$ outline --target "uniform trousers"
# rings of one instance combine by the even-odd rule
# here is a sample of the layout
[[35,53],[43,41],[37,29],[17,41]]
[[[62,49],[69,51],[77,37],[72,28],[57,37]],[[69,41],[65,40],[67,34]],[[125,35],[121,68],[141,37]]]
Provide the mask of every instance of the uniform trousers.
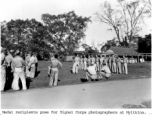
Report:
[[88,69],[87,68],[87,62],[85,60],[84,65],[84,70]]
[[100,70],[100,66],[99,62],[96,62],[96,68],[98,72]]
[[121,63],[117,63],[117,73],[121,73],[120,74],[122,73],[121,67]]
[[57,86],[58,80],[58,72],[59,74],[58,68],[51,68],[50,81],[49,86]]
[[124,74],[128,74],[128,68],[127,63],[124,63],[123,66],[123,72]]
[[116,65],[115,61],[113,64],[112,62],[112,70],[115,74],[117,72]]
[[78,69],[79,63],[77,62],[76,61],[73,65],[72,72],[74,73],[78,73]]
[[19,90],[19,77],[21,80],[23,90],[26,90],[27,89],[26,85],[26,81],[25,77],[24,68],[22,67],[18,68],[15,68],[14,73],[14,77],[12,85],[12,89],[15,90]]
[[31,68],[30,73],[30,78],[34,78],[35,76],[35,66],[34,64]]
[[108,64],[109,65],[109,69],[112,70],[112,65],[110,61]]

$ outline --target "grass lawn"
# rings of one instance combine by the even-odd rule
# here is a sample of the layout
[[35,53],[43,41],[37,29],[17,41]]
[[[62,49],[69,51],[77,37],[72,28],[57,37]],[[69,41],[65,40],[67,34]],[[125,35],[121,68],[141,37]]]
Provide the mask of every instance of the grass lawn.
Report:
[[[110,81],[115,80],[131,80],[137,78],[143,78],[145,77],[150,78],[151,76],[151,62],[144,62],[146,63],[141,63],[129,64],[128,67],[129,74],[128,75],[120,74],[112,74],[111,78],[109,79]],[[63,65],[62,69],[60,69],[59,74],[59,80],[58,84],[59,86],[62,85],[80,84],[88,83],[92,83],[94,82],[80,81],[82,80],[80,79],[85,77],[85,71],[81,70],[80,69],[78,74],[71,74],[70,69],[71,71],[72,63],[73,62],[63,62],[62,61]],[[47,74],[47,70],[49,63],[48,61],[39,61],[39,64],[38,69],[40,72],[36,78],[32,80],[34,81],[30,83],[30,85],[29,89],[33,88],[48,87],[49,83],[49,78]],[[102,81],[94,81],[97,82],[104,82]],[[104,77],[103,79],[105,79]]]

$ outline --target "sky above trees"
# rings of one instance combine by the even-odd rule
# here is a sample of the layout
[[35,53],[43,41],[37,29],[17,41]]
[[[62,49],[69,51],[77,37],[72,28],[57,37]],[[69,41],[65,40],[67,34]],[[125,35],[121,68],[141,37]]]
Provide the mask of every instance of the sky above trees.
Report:
[[[73,10],[77,14],[81,16],[87,17],[91,16],[92,18],[92,23],[90,23],[88,24],[88,28],[86,31],[86,35],[85,39],[86,43],[90,45],[92,42],[93,41],[99,42],[100,43],[105,42],[112,39],[116,36],[114,32],[108,31],[109,27],[108,25],[101,23],[96,21],[94,13],[100,10],[99,8],[100,4],[104,2],[105,0],[1,0],[0,8],[0,12],[1,18],[0,16],[0,21],[2,21],[6,20],[7,22],[11,20],[12,19],[30,19],[34,18],[39,21],[42,22],[41,18],[42,16],[42,14],[48,13],[52,15],[55,15],[65,13]],[[143,36],[150,33],[150,29],[151,25],[150,23],[150,19],[148,19],[145,21],[145,25],[143,25],[143,29],[140,33],[141,36]],[[107,0],[108,1],[115,6],[117,0]]]

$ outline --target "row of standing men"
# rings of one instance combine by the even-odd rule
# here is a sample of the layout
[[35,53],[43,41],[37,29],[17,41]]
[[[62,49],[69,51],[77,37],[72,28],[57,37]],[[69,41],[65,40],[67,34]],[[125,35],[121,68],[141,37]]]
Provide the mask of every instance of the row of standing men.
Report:
[[96,55],[96,57],[95,57],[92,55],[80,56],[80,58],[77,54],[74,58],[73,61],[74,61],[72,69],[73,74],[74,73],[78,73],[78,69],[85,70],[86,70],[89,65],[90,67],[90,64],[96,64],[96,69],[97,71],[101,71],[102,67],[103,67],[103,63],[107,64],[105,65],[108,66],[112,73],[124,74],[128,74],[128,59],[124,54],[123,58],[121,58],[117,55],[116,54],[107,56],[104,54],[101,55]]
[[30,52],[26,54],[25,59],[22,56],[20,51],[19,50],[13,51],[15,50],[10,50],[10,51],[6,49],[1,47],[1,91],[4,91],[6,87],[6,89],[8,89],[12,88],[14,90],[20,90],[19,83],[19,79],[21,80],[22,86],[22,90],[26,90],[27,88],[26,81],[28,80],[32,81],[32,80],[35,76],[36,70],[37,72],[38,62],[37,55],[36,53],[32,53]]

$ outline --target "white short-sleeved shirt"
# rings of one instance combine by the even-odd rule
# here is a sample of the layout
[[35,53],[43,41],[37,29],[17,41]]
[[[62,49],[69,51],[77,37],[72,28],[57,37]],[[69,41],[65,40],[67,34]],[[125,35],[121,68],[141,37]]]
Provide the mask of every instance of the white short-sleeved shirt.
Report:
[[92,65],[94,66],[89,66],[87,69],[88,72],[92,75],[96,75],[96,64]]

